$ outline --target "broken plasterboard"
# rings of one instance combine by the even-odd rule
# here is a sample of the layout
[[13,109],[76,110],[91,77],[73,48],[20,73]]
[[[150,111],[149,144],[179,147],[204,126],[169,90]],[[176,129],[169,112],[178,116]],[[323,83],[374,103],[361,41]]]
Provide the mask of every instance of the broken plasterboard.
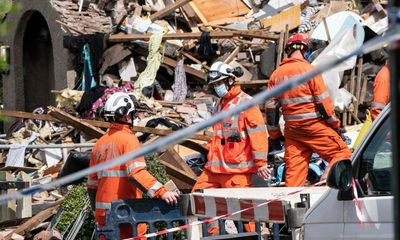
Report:
[[124,62],[119,63],[119,72],[120,76],[123,81],[131,81],[132,78],[137,77],[137,73],[135,65],[134,60],[131,56],[127,61],[122,61]]
[[61,159],[62,161],[62,152],[60,148],[48,148],[46,149],[41,149],[39,152],[39,159],[43,161],[45,161],[47,166],[50,167],[57,164]]

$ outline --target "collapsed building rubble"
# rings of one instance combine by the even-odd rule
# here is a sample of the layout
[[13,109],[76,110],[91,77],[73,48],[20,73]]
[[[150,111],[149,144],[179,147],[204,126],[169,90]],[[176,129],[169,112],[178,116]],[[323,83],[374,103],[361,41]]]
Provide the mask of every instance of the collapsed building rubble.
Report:
[[[0,110],[0,115],[18,119],[6,134],[0,139],[3,145],[1,160],[2,192],[6,193],[27,187],[46,183],[72,172],[87,167],[91,146],[107,129],[110,124],[101,119],[101,110],[108,96],[116,92],[127,92],[137,100],[137,120],[133,130],[143,144],[149,144],[160,137],[195,123],[209,119],[215,110],[217,99],[206,84],[205,77],[207,71],[213,62],[220,61],[243,69],[244,73],[238,82],[250,95],[266,89],[269,77],[285,56],[284,42],[292,32],[306,33],[312,40],[309,61],[317,66],[328,59],[339,58],[370,39],[385,32],[387,25],[387,15],[384,9],[385,3],[377,1],[356,5],[351,1],[246,1],[233,1],[167,0],[149,1],[99,0],[95,1],[51,0],[51,4],[60,15],[59,25],[67,34],[62,43],[74,58],[74,68],[65,74],[70,87],[66,89],[54,89],[50,94],[56,94],[57,106],[42,106],[32,113],[7,110]],[[370,54],[351,59],[323,75],[336,109],[340,114],[343,125],[353,129],[353,125],[362,123],[372,100],[372,89],[374,77],[387,58],[385,51],[381,49]],[[8,230],[2,233],[5,239],[16,239],[20,236],[32,237],[31,228],[38,227],[56,213],[55,209],[61,204],[64,198],[60,190],[56,189],[2,205],[2,222],[18,219],[17,224],[6,225]],[[158,154],[158,161],[164,166],[169,176],[181,191],[190,191],[205,162],[205,144],[212,134],[211,130],[204,130],[181,143]],[[350,138],[354,140],[358,134],[351,131]],[[71,167],[71,161],[79,162],[78,167]]]

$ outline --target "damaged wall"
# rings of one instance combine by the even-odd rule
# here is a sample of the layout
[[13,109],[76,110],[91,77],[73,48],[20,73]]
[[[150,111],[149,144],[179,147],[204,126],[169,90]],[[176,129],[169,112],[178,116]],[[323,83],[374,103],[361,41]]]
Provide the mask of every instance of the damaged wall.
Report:
[[11,28],[7,36],[0,39],[3,44],[10,46],[10,71],[8,75],[4,75],[4,90],[5,108],[18,110],[31,111],[35,108],[41,106],[46,106],[55,103],[55,97],[48,92],[53,89],[61,89],[66,87],[66,73],[69,65],[68,61],[69,57],[67,50],[63,48],[63,33],[56,19],[59,19],[59,15],[52,7],[49,1],[37,0],[20,0],[22,8],[17,14],[11,14],[7,17],[9,22],[13,23]]

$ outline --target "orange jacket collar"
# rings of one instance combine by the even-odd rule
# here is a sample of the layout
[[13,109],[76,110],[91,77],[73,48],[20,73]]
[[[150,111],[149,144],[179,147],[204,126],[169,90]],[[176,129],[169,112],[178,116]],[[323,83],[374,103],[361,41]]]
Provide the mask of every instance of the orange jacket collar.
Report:
[[231,89],[223,98],[223,102],[225,102],[229,101],[234,98],[242,92],[240,85],[235,85],[235,86],[231,88]]
[[110,127],[110,129],[115,130],[120,130],[130,132],[132,132],[132,127],[130,125],[117,123],[112,123]]
[[288,63],[302,62],[309,63],[306,59],[302,58],[292,57],[290,58],[286,58],[281,62],[280,66]]

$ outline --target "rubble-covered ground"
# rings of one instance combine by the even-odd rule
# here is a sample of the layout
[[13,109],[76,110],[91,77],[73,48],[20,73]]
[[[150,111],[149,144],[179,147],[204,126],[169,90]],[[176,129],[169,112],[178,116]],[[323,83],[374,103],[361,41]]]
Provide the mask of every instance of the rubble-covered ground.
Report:
[[[340,57],[360,46],[366,41],[385,32],[389,23],[385,9],[386,2],[370,1],[269,0],[224,0],[218,1],[206,0],[130,0],[50,0],[51,5],[59,14],[60,27],[65,34],[64,45],[73,57],[73,68],[66,73],[69,89],[55,89],[47,94],[56,94],[57,106],[40,106],[32,113],[14,111],[10,109],[0,109],[1,120],[11,126],[0,135],[1,149],[0,162],[2,194],[11,193],[19,189],[48,183],[60,177],[87,167],[91,147],[110,125],[99,114],[108,96],[116,92],[125,92],[134,96],[137,101],[137,119],[133,130],[143,144],[149,144],[161,137],[188,126],[209,119],[214,112],[217,100],[212,90],[207,87],[205,80],[206,73],[214,61],[221,61],[244,70],[244,75],[238,79],[238,84],[251,95],[266,89],[269,77],[285,56],[284,43],[290,34],[300,32],[308,35],[311,40],[311,50],[308,60],[317,66],[325,61]],[[0,234],[6,239],[48,239],[69,239],[90,237],[87,231],[94,229],[89,207],[82,180],[74,183],[75,187],[69,186],[42,192],[1,206]],[[387,54],[383,48],[368,55],[351,59],[323,75],[338,114],[348,131],[347,135],[354,143],[372,100],[372,89],[375,76],[386,61]],[[149,169],[164,183],[171,179],[181,192],[189,192],[205,161],[205,144],[213,133],[208,129],[171,148],[147,157]],[[275,161],[282,161],[282,155],[275,155]],[[172,163],[181,173],[171,168]],[[8,15],[0,16],[6,22]],[[85,221],[75,221],[82,218],[90,219]]]

